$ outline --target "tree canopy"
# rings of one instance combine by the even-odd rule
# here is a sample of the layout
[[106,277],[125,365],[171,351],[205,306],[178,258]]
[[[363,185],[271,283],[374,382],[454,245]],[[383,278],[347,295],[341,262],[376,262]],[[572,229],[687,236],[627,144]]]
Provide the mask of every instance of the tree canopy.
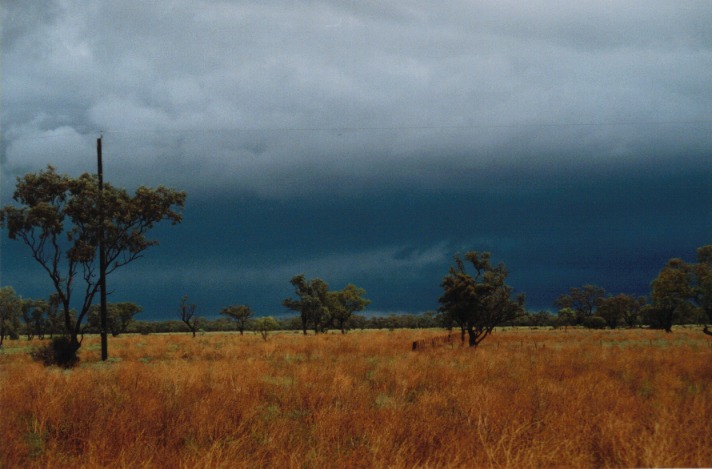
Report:
[[[107,306],[107,323],[109,331],[114,337],[118,336],[122,333],[127,332],[129,326],[136,315],[142,311],[142,307],[132,302],[123,302],[119,303],[109,303]],[[95,304],[90,310],[88,318],[88,324],[98,330],[100,326],[99,308]]]
[[193,303],[189,303],[188,295],[182,295],[180,305],[178,309],[178,316],[182,322],[186,325],[192,334],[194,338],[198,329],[198,317],[195,316],[197,308],[197,305]]
[[450,268],[449,272],[443,279],[441,285],[444,291],[440,298],[441,310],[447,322],[457,324],[461,329],[463,342],[465,331],[469,336],[469,346],[476,346],[489,335],[496,326],[504,322],[512,320],[524,312],[524,294],[519,294],[516,299],[512,299],[513,288],[505,283],[508,272],[503,263],[493,267],[490,261],[490,253],[471,251],[465,254],[464,259],[470,263],[474,269],[473,275],[467,272],[465,262],[459,256],[455,256],[455,265]]
[[[63,310],[65,328],[70,338],[71,348],[79,349],[82,321],[88,313],[99,287],[99,233],[103,232],[107,275],[142,256],[144,251],[159,242],[148,237],[148,233],[158,222],[166,220],[174,224],[181,222],[186,193],[160,187],[153,189],[141,186],[131,195],[124,189],[105,184],[100,196],[97,176],[85,173],[76,178],[56,172],[55,167],[49,166],[45,170],[18,177],[13,199],[19,205],[7,205],[0,212],[0,224],[7,229],[9,238],[21,241],[30,248],[32,256],[48,274]],[[77,316],[70,314],[71,304],[77,305]],[[79,291],[78,298],[73,297],[75,290]]]
[[329,312],[328,308],[329,298],[328,284],[319,278],[308,280],[303,273],[294,277],[289,281],[293,286],[297,299],[291,298],[284,299],[282,303],[287,308],[300,313],[303,334],[307,335],[307,329],[312,326],[316,334],[327,325]]
[[363,310],[371,301],[364,297],[366,292],[364,288],[360,288],[353,284],[348,284],[344,289],[329,293],[329,308],[332,323],[343,333],[346,333],[346,325],[354,313]]
[[22,299],[18,296],[13,288],[9,286],[0,288],[0,346],[2,346],[5,336],[17,337],[19,333],[19,328],[20,324],[19,320],[22,309]]
[[[674,322],[686,322],[690,320],[707,321],[712,321],[712,245],[706,245],[697,249],[697,262],[690,264],[678,258],[670,259],[651,284],[651,303],[646,312],[651,325],[670,332]],[[705,332],[710,333],[706,327]]]
[[554,305],[562,309],[569,308],[575,313],[575,320],[577,324],[582,324],[587,317],[593,316],[600,300],[605,297],[605,290],[595,285],[588,284],[580,288],[574,287],[570,288],[568,294],[561,295],[556,299]]
[[336,326],[345,334],[347,324],[354,313],[363,310],[371,301],[364,297],[366,290],[349,283],[344,289],[337,291],[330,291],[327,283],[319,278],[309,280],[302,274],[293,277],[289,282],[294,286],[296,299],[292,298],[284,299],[282,305],[294,311],[299,312],[302,326],[303,333],[307,334],[307,328],[312,326],[316,334],[331,326]]
[[239,331],[242,336],[247,326],[248,321],[253,315],[253,311],[249,306],[245,305],[231,305],[220,310],[220,314],[227,316],[234,320],[236,323]]

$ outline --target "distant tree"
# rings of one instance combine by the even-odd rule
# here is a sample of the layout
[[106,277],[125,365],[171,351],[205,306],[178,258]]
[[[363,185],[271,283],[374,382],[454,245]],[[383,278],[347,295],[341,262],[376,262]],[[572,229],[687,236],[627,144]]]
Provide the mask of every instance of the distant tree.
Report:
[[123,302],[115,304],[116,314],[109,323],[110,331],[113,336],[117,336],[121,333],[126,333],[130,325],[133,321],[136,315],[142,311],[142,307],[131,302]]
[[347,325],[347,329],[365,329],[367,325],[367,318],[362,315],[353,314],[349,319]]
[[[30,248],[33,257],[48,274],[63,310],[64,329],[69,338],[67,355],[72,360],[81,344],[82,321],[88,313],[99,287],[98,256],[99,233],[103,232],[107,276],[119,268],[141,257],[144,251],[158,242],[147,238],[147,234],[157,223],[165,219],[177,224],[183,218],[179,211],[184,205],[186,194],[162,187],[154,189],[139,187],[133,196],[123,189],[105,183],[101,205],[97,175],[84,174],[76,178],[57,173],[51,165],[45,170],[18,178],[13,200],[21,206],[6,205],[0,212],[0,225],[7,229],[10,240],[20,240]],[[79,282],[84,282],[77,312],[73,317],[71,310],[74,288]]]
[[18,338],[20,327],[20,319],[22,308],[22,301],[13,288],[9,286],[0,288],[0,346],[2,346],[5,337]]
[[640,325],[643,308],[648,304],[647,298],[643,296],[634,297],[633,295],[629,295],[629,303],[623,314],[623,321],[627,328],[632,328]]
[[195,315],[197,307],[197,305],[188,303],[188,295],[184,295],[181,299],[181,301],[178,314],[180,319],[189,329],[194,338],[198,329],[198,319]]
[[593,315],[585,318],[584,323],[583,321],[583,326],[589,329],[606,329],[607,324],[606,320],[602,317],[598,315]]
[[[120,303],[111,303],[107,304],[107,326],[109,331],[113,337],[117,337],[122,333],[126,333],[135,316],[142,311],[141,307],[131,302],[122,302]],[[93,305],[90,311],[88,319],[88,324],[95,329],[99,331],[100,325],[99,305]]]
[[667,265],[660,271],[657,277],[652,283],[651,306],[648,311],[651,322],[651,326],[663,329],[668,333],[672,332],[672,326],[677,317],[686,315],[692,306],[688,300],[693,297],[692,278],[692,268],[681,259],[675,258],[668,261]]
[[594,285],[586,285],[581,288],[574,287],[569,289],[569,293],[561,295],[555,300],[554,305],[559,308],[570,308],[575,312],[576,318],[576,324],[582,324],[586,317],[594,315],[598,301],[605,296],[605,289]]
[[418,328],[433,328],[438,326],[438,311],[425,311],[421,316],[420,320],[418,322]]
[[543,310],[538,312],[531,315],[532,323],[533,326],[538,327],[549,326],[553,324],[555,320],[553,316],[548,312]]
[[576,324],[576,314],[574,310],[568,307],[564,307],[558,311],[557,321],[557,325],[566,329],[568,326],[572,326]]
[[337,328],[344,334],[346,333],[346,327],[348,322],[354,313],[365,309],[368,304],[371,302],[362,296],[366,293],[364,289],[356,286],[352,284],[348,284],[343,290],[333,292],[329,292],[329,298],[328,302],[331,318]]
[[250,307],[246,305],[242,305],[234,306],[231,305],[221,310],[220,313],[221,314],[231,318],[236,322],[240,335],[243,335],[245,329],[249,320],[253,316],[253,312]]
[[290,281],[294,288],[297,299],[290,298],[283,300],[282,304],[289,309],[300,313],[303,334],[306,335],[310,324],[316,333],[321,332],[329,321],[329,297],[328,284],[322,280],[318,278],[307,280],[303,273],[293,277]]
[[32,339],[35,335],[40,339],[44,339],[44,334],[48,327],[48,322],[45,316],[49,307],[47,301],[43,300],[24,299],[21,306],[22,312],[22,317],[25,323],[25,330],[28,341]]
[[646,303],[644,298],[637,298],[631,295],[623,294],[614,295],[599,299],[597,309],[597,315],[603,318],[609,328],[613,329],[617,328],[620,324],[625,324],[629,327],[633,327],[637,323],[641,308]]
[[156,322],[150,322],[138,320],[133,322],[129,327],[129,332],[133,332],[138,333],[142,335],[148,335],[155,331]]
[[269,332],[277,329],[278,325],[277,321],[273,317],[269,316],[267,317],[261,317],[254,319],[253,324],[255,331],[259,332],[264,341],[267,341]]
[[[692,268],[693,274],[692,297],[693,301],[701,311],[705,322],[712,322],[712,245],[707,245],[697,249],[697,262]],[[706,324],[703,330],[707,335],[712,335]]]
[[490,334],[495,327],[524,313],[524,295],[520,294],[514,301],[512,297],[512,288],[505,283],[508,272],[503,264],[493,266],[490,262],[490,252],[480,253],[473,251],[465,253],[464,259],[471,263],[474,270],[474,276],[467,273],[464,261],[459,257],[455,256],[455,266],[451,267],[447,276],[442,280],[443,296],[439,299],[442,312],[469,334],[469,347],[475,347]]
[[47,303],[46,320],[47,318],[47,331],[51,339],[56,334],[61,334],[63,330],[64,325],[62,312],[60,310],[60,299],[57,293],[51,294]]

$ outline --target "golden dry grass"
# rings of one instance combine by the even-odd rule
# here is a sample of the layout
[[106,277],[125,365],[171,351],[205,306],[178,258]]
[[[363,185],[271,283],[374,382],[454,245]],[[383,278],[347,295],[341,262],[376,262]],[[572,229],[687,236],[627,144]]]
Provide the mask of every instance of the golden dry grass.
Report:
[[591,467],[712,466],[712,347],[700,331],[680,329],[669,335],[652,331],[498,331],[477,350],[447,347],[411,352],[412,340],[442,335],[442,331],[361,332],[304,337],[298,334],[275,334],[265,343],[256,335],[210,334],[193,339],[187,335],[128,336],[110,340],[110,362],[100,363],[96,338],[87,338],[81,352],[82,367],[69,371],[44,368],[13,347],[27,346],[27,342],[12,342],[0,356],[0,467],[555,467]]

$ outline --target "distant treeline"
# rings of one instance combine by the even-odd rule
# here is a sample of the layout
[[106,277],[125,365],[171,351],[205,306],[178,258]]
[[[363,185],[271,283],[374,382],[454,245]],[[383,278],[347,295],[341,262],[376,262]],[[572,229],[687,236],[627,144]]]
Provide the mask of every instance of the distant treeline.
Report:
[[[353,315],[347,324],[347,330],[374,330],[446,328],[442,315],[435,312],[424,313],[408,313],[377,316]],[[508,322],[503,323],[499,327],[512,327],[555,328],[572,326],[568,319],[545,311],[526,313],[526,314]],[[185,324],[178,320],[154,321],[146,321],[136,320],[129,325],[126,332],[147,334],[152,333],[170,333],[189,332]],[[228,318],[220,318],[212,320],[199,318],[199,330],[203,332],[226,332],[238,330],[236,323]],[[276,330],[285,331],[302,331],[302,325],[299,316],[291,317],[274,318],[277,325]],[[703,319],[691,316],[675,322],[679,325],[704,323]],[[594,320],[585,321],[581,326],[589,328],[605,328],[607,324]],[[655,326],[654,322],[643,317],[632,327],[648,327]],[[257,332],[250,319],[247,326],[246,330]],[[98,329],[87,327],[86,333],[98,333]],[[333,328],[332,332],[338,332],[338,328]]]

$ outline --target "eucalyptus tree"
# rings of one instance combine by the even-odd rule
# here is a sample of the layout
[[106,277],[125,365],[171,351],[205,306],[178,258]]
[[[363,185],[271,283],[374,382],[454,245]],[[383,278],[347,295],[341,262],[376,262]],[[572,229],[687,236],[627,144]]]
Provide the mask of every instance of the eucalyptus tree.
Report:
[[[464,343],[465,331],[469,335],[469,347],[475,347],[491,333],[496,326],[516,318],[524,313],[524,295],[520,294],[513,300],[513,289],[505,283],[508,272],[503,263],[493,267],[490,261],[490,253],[471,251],[464,254],[464,260],[456,256],[454,265],[440,283],[444,291],[439,301],[446,322],[457,324],[461,330],[461,337]],[[465,261],[469,261],[474,271],[473,275],[467,272]]]
[[316,334],[323,330],[329,322],[329,304],[330,300],[329,295],[328,284],[319,278],[308,280],[303,273],[295,276],[290,280],[297,298],[288,298],[283,300],[282,305],[290,309],[299,313],[301,321],[303,334],[307,335],[307,329],[312,326]]
[[22,299],[18,296],[13,288],[9,286],[0,288],[0,345],[1,347],[6,336],[13,338],[17,337],[19,333],[20,323],[20,317],[22,309]]
[[183,323],[188,327],[194,338],[198,329],[198,318],[196,315],[197,305],[192,303],[188,303],[188,295],[183,295],[181,299],[180,305],[178,311],[178,316]]
[[642,308],[645,304],[645,298],[621,293],[615,296],[610,296],[600,299],[597,304],[597,314],[605,320],[608,327],[614,329],[623,323],[630,328],[637,324],[640,314]]
[[360,311],[364,310],[371,301],[364,297],[366,290],[353,284],[348,284],[344,289],[337,291],[329,292],[329,311],[331,319],[334,325],[344,334],[346,333],[346,326],[354,313]]
[[605,297],[605,290],[595,285],[588,284],[580,288],[574,287],[569,289],[569,293],[561,295],[555,300],[554,305],[559,308],[569,308],[574,311],[577,324],[581,324],[588,317],[594,315],[599,301]]
[[46,315],[47,327],[50,338],[52,338],[56,334],[61,334],[64,327],[59,295],[56,293],[52,293],[47,301],[47,308]]
[[[688,263],[678,258],[670,259],[652,283],[652,303],[647,311],[652,326],[663,328],[670,333],[673,322],[683,322],[691,320],[708,322],[712,320],[712,245],[706,245],[697,249],[696,263]],[[712,335],[706,324],[702,332]]]
[[243,335],[248,323],[249,319],[253,316],[253,312],[249,306],[245,305],[231,305],[224,308],[219,313],[233,319],[236,323],[241,336]]
[[269,332],[278,329],[279,325],[277,321],[271,316],[261,317],[255,319],[252,323],[253,327],[256,332],[259,332],[263,340],[267,342],[268,338]]
[[[132,196],[124,189],[105,184],[100,193],[97,175],[84,173],[77,178],[55,172],[55,167],[49,166],[45,170],[18,177],[13,199],[17,205],[7,205],[0,212],[0,225],[8,230],[9,239],[19,240],[29,247],[32,257],[48,275],[61,305],[65,332],[68,336],[69,355],[74,358],[81,344],[82,323],[89,311],[93,300],[99,289],[99,258],[98,249],[101,232],[105,250],[104,258],[107,275],[143,256],[144,251],[159,242],[148,238],[148,233],[157,223],[166,220],[174,224],[181,222],[186,193],[159,186],[154,189],[140,186]],[[77,306],[76,315],[70,314],[73,303]]]
[[674,258],[669,260],[653,281],[651,295],[652,303],[648,311],[653,327],[664,329],[668,333],[672,332],[672,326],[677,318],[686,314],[692,306],[689,300],[693,297],[692,278],[693,273],[689,264],[678,258]]
[[[142,307],[132,302],[121,302],[119,303],[111,303],[107,304],[107,324],[109,332],[115,337],[127,332],[129,326],[134,320],[135,316],[142,311]],[[88,324],[94,328],[100,328],[100,317],[98,305],[93,305],[88,316]]]
[[45,317],[50,306],[46,300],[23,299],[21,305],[22,317],[25,322],[25,332],[28,340],[32,340],[35,335],[40,339],[44,339],[44,333],[49,329],[48,325],[49,321]]
[[[696,305],[702,310],[706,322],[708,321],[712,322],[712,245],[706,245],[697,249],[697,263],[692,267],[694,283],[692,289],[692,298]],[[707,335],[712,335],[706,324],[703,330]]]

